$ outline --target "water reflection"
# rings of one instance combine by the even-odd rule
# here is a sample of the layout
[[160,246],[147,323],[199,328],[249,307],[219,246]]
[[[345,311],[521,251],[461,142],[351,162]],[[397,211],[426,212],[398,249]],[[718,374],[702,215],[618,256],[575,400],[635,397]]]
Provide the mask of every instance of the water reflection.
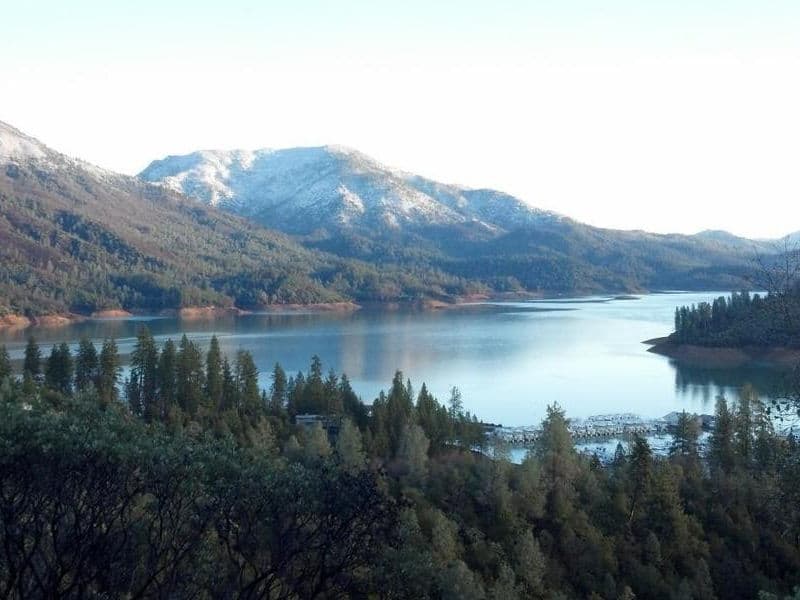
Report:
[[290,373],[307,370],[311,355],[318,354],[326,367],[348,374],[357,392],[368,402],[388,386],[396,369],[411,377],[416,390],[424,381],[435,395],[445,401],[451,386],[457,385],[462,391],[466,408],[484,419],[509,425],[528,425],[540,421],[548,404],[559,401],[570,416],[583,417],[599,413],[634,412],[646,417],[658,417],[678,409],[709,413],[720,391],[731,397],[743,383],[753,383],[764,395],[776,394],[775,374],[760,369],[714,370],[687,367],[646,351],[643,340],[663,335],[671,330],[675,306],[713,299],[720,293],[647,295],[637,300],[617,300],[606,298],[552,300],[426,312],[364,310],[349,314],[258,314],[196,322],[167,318],[100,320],[88,321],[64,328],[0,333],[0,342],[8,345],[12,357],[21,358],[28,333],[34,333],[47,355],[51,344],[66,341],[74,344],[84,334],[100,343],[104,337],[116,337],[121,353],[131,352],[137,330],[144,322],[159,342],[185,334],[205,347],[213,334],[217,334],[223,351],[231,354],[241,348],[251,351],[262,374],[261,385],[268,385],[269,372],[277,361]]

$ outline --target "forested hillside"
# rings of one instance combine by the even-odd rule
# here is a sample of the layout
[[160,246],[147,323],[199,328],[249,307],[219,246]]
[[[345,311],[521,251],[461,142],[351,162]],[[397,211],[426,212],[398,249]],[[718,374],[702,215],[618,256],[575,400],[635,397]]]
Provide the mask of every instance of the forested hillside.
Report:
[[407,269],[427,268],[478,281],[498,291],[517,290],[554,293],[611,292],[663,289],[732,289],[743,286],[755,252],[770,252],[770,244],[718,232],[706,232],[696,235],[657,235],[639,231],[615,231],[588,226],[561,215],[536,208],[518,198],[490,189],[472,189],[441,183],[390,168],[353,149],[326,147],[246,151],[202,151],[153,162],[139,177],[287,233],[307,246],[380,265],[397,264]]
[[[373,220],[341,219],[339,212],[311,227],[318,215],[318,205],[299,206],[297,198],[313,198],[318,175],[302,170],[293,173],[296,194],[281,204],[299,226],[286,228],[294,237],[265,228],[274,224],[252,213],[247,219],[185,197],[170,190],[98,168],[60,154],[0,122],[0,314],[90,313],[106,309],[153,311],[193,306],[235,306],[246,309],[289,303],[418,301],[424,299],[452,300],[471,293],[516,292],[564,294],[675,289],[733,289],[745,283],[752,263],[744,241],[693,236],[668,236],[597,229],[529,207],[512,197],[488,190],[462,190],[407,176],[392,175],[392,183],[414,181],[414,189],[402,188],[395,207],[387,198],[383,172],[372,173],[366,185],[380,209]],[[339,176],[334,168],[323,190],[329,191]],[[343,191],[334,188],[334,209]],[[392,215],[389,227],[379,215]],[[402,214],[411,219],[399,227]],[[435,203],[425,191],[439,198]]]
[[703,302],[698,305],[679,307],[675,314],[675,331],[668,339],[678,343],[717,347],[739,347],[743,346],[800,348],[800,291],[795,287],[790,290],[763,295],[746,292],[734,293],[728,297],[719,297],[711,303]]
[[[422,386],[417,394],[399,372],[368,414],[343,375],[327,374],[316,358],[307,373],[289,376],[276,364],[270,390],[259,390],[252,358],[245,351],[228,361],[214,341],[206,354],[187,339],[159,347],[146,330],[140,331],[123,397],[117,394],[118,360],[112,339],[99,350],[84,339],[75,357],[65,345],[54,347],[45,360],[35,341],[28,344],[21,376],[12,375],[7,353],[0,348],[0,592],[6,598],[49,597],[293,598],[572,599],[786,599],[800,580],[800,448],[794,439],[777,436],[755,391],[745,387],[738,399],[717,400],[716,425],[705,451],[699,450],[697,422],[684,413],[679,420],[668,457],[654,456],[646,440],[637,437],[628,451],[620,447],[609,465],[575,451],[562,410],[550,406],[539,441],[521,465],[510,464],[499,447],[487,458],[482,426],[462,411],[457,389],[445,407]],[[316,411],[328,428],[295,426],[291,416],[300,411]]]
[[[329,302],[345,300],[391,300],[454,295],[473,289],[459,278],[424,269],[402,271],[390,266],[382,268],[306,249],[282,234],[129,177],[106,172],[54,152],[32,140],[36,152],[5,157],[0,153],[0,312],[34,314],[73,312],[85,314],[104,309],[152,310],[207,305],[253,308],[272,304]],[[23,135],[1,123],[5,137]]]

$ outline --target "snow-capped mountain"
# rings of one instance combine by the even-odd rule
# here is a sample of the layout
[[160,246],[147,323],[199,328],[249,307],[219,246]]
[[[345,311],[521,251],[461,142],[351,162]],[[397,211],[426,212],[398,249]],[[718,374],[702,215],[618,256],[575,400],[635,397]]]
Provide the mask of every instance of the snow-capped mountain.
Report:
[[6,123],[0,121],[0,164],[6,164],[13,170],[20,167],[33,167],[44,173],[70,173],[74,175],[82,172],[107,183],[130,184],[129,178],[76,158],[71,157],[52,149],[32,136],[26,134]]
[[357,151],[338,146],[273,150],[199,151],[185,156],[171,156],[151,163],[138,177],[293,233],[308,233],[322,227],[381,227],[395,230],[467,224],[493,232],[533,223],[561,219],[558,215],[536,209],[516,198],[493,190],[476,190],[440,183],[387,167]]
[[47,158],[52,152],[37,140],[23,133],[9,125],[0,121],[0,161],[7,162],[26,162],[32,160],[42,160]]

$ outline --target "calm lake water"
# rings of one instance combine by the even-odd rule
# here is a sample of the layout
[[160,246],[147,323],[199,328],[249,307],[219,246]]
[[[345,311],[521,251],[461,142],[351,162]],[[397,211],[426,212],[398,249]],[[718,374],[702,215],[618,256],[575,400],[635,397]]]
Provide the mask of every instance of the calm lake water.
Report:
[[765,369],[713,370],[679,367],[670,359],[647,352],[641,341],[670,333],[675,306],[709,300],[722,293],[675,293],[646,295],[634,300],[583,298],[495,304],[440,311],[417,312],[364,310],[349,314],[263,314],[204,321],[184,321],[172,318],[143,318],[87,321],[69,327],[0,334],[0,343],[6,343],[13,358],[21,358],[27,334],[33,333],[47,355],[51,342],[74,342],[85,333],[99,342],[108,335],[116,338],[122,353],[130,353],[137,328],[146,323],[159,342],[185,334],[205,346],[213,333],[230,356],[239,348],[251,350],[262,373],[262,385],[269,386],[268,372],[277,360],[289,372],[306,371],[312,354],[320,355],[325,368],[347,373],[357,391],[367,403],[389,385],[396,369],[402,370],[418,390],[423,381],[442,402],[447,400],[451,385],[460,387],[466,408],[485,420],[506,425],[529,425],[540,421],[548,404],[559,402],[570,416],[581,417],[604,413],[633,412],[646,417],[659,417],[674,410],[711,413],[716,395],[723,393],[733,398],[736,388],[750,381],[766,396],[776,395],[782,376]]

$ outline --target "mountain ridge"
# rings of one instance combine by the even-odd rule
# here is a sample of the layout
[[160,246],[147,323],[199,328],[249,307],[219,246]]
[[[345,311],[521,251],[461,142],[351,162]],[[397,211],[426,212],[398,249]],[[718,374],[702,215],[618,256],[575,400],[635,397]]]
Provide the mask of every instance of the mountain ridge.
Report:
[[112,173],[59,153],[4,123],[1,132],[3,153],[0,157],[0,315],[90,314],[96,311],[119,309],[149,312],[195,306],[256,308],[274,305],[394,300],[421,296],[424,290],[432,296],[449,296],[472,290],[454,277],[426,273],[424,283],[393,268],[379,270],[363,262],[348,260],[305,247],[280,232],[271,231],[252,222],[133,177]]
[[[148,166],[157,184],[109,171],[61,154],[6,124],[0,126],[0,313],[36,315],[69,312],[84,314],[110,309],[149,311],[193,306],[262,307],[274,304],[311,304],[337,302],[451,301],[474,294],[569,294],[677,289],[739,289],[745,284],[749,267],[741,244],[695,236],[650,234],[593,228],[556,213],[538,210],[503,192],[445,184],[381,165],[358,151],[331,146],[289,150],[222,153],[203,151]],[[252,174],[253,165],[270,168]]]

